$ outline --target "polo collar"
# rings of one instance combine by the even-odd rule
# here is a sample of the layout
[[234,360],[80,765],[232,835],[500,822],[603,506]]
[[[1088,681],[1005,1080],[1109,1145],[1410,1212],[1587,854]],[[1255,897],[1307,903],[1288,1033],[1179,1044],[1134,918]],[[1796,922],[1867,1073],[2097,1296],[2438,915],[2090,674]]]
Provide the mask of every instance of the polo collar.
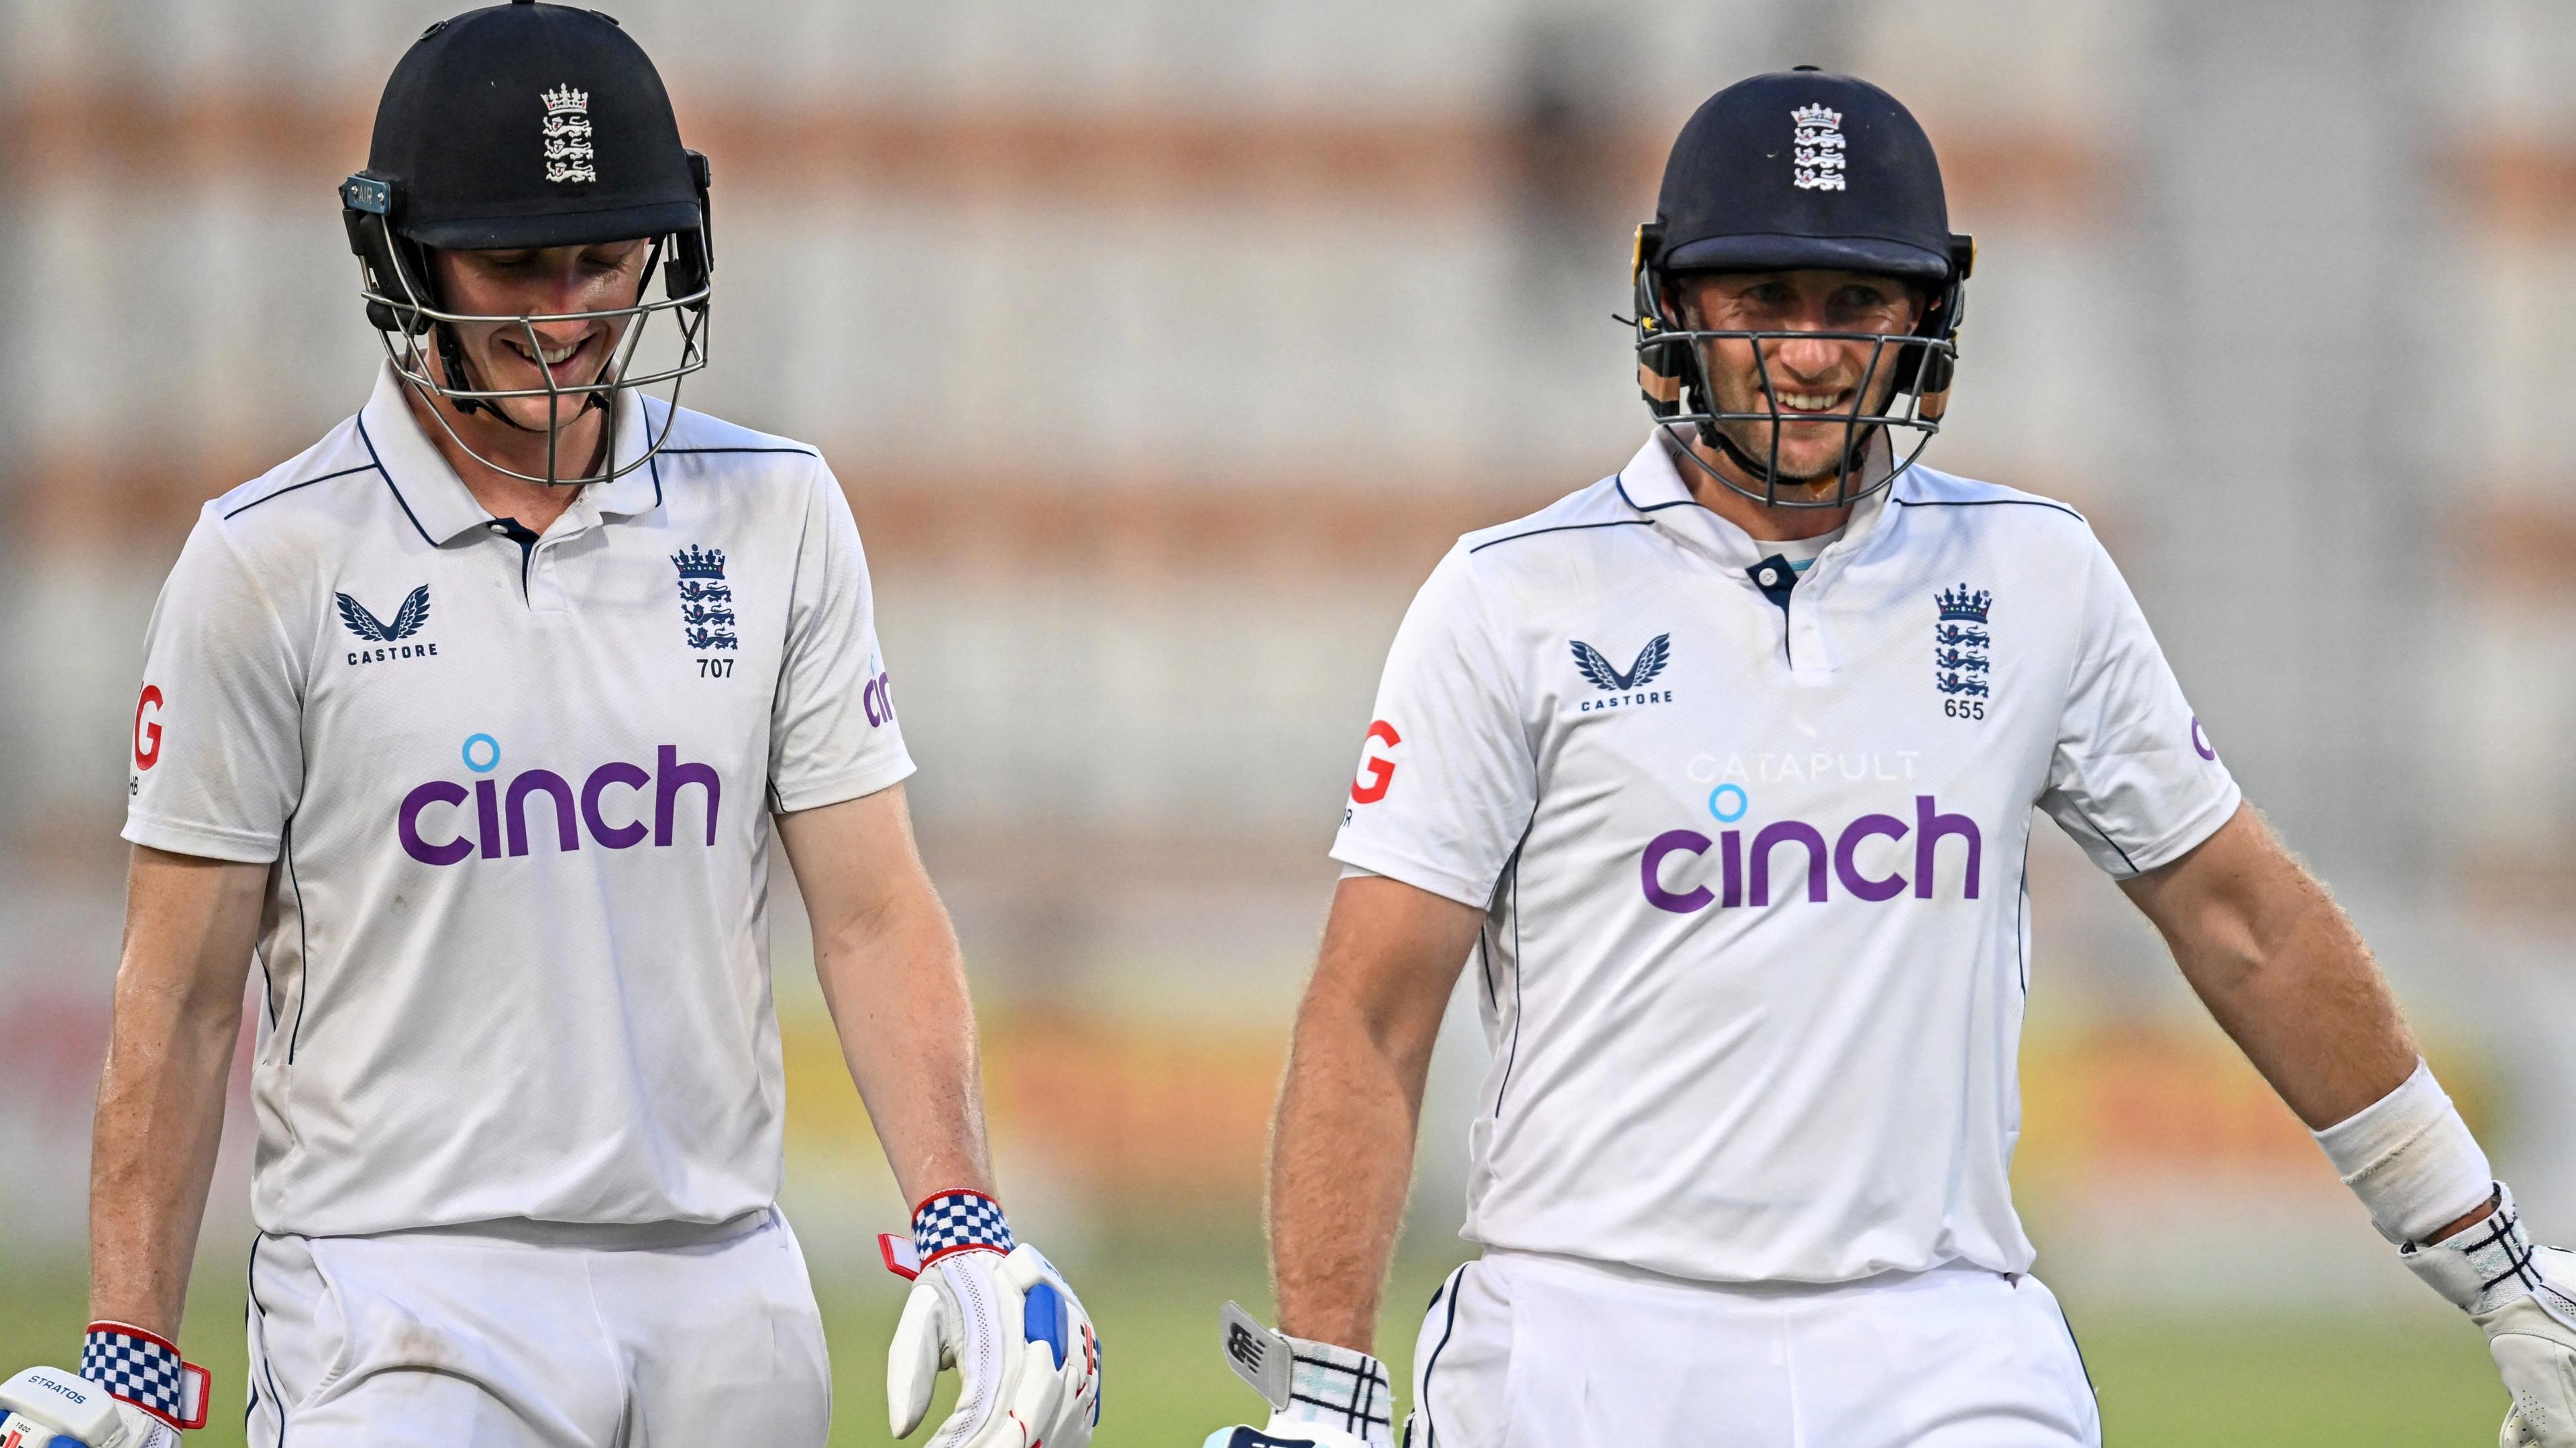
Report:
[[[419,423],[406,401],[410,387],[389,362],[380,363],[375,388],[359,415],[360,428],[372,458],[410,519],[433,545],[442,545],[493,521]],[[586,486],[574,507],[630,517],[647,512],[660,504],[660,488],[655,468],[649,462],[605,484]],[[650,417],[643,397],[632,388],[617,390],[616,457],[621,466],[644,456],[653,439],[648,429],[668,423],[667,405],[659,418]]]
[[[1679,445],[1659,426],[1616,478],[1616,486],[1632,508],[1709,554],[1730,571],[1747,570],[1777,549],[1752,538],[1741,528],[1699,503],[1681,473],[1674,451]],[[1911,481],[1901,475],[1888,487],[1873,491],[1854,503],[1842,538],[1828,548],[1826,558],[1856,552],[1886,514],[1889,494]],[[1882,477],[1891,465],[1890,445],[1883,430],[1870,444],[1866,477]]]

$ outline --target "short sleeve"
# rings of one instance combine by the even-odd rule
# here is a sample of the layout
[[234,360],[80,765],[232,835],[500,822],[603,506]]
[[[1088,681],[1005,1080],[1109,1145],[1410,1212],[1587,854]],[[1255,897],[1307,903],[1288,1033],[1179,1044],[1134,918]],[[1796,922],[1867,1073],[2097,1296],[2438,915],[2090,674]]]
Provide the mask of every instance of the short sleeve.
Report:
[[2175,860],[2212,835],[2237,810],[2242,793],[2208,741],[2122,576],[2100,544],[2089,539],[2082,632],[2042,806],[2101,869],[2118,878],[2131,877]]
[[202,515],[160,592],[148,626],[144,674],[134,716],[125,840],[154,849],[242,863],[267,863],[278,856],[284,829],[300,798],[303,777],[301,669],[272,602],[212,510]]
[[890,676],[879,647],[869,578],[860,540],[846,499],[829,468],[817,459],[790,599],[784,655],[773,708],[769,769],[773,805],[779,812],[796,812],[874,793],[899,782],[914,771],[897,723]]
[[1445,558],[1413,601],[1390,651],[1333,858],[1358,871],[1382,875],[1481,909],[1532,817],[1537,787],[1535,762],[1513,677],[1503,664],[1487,603],[1462,546]]

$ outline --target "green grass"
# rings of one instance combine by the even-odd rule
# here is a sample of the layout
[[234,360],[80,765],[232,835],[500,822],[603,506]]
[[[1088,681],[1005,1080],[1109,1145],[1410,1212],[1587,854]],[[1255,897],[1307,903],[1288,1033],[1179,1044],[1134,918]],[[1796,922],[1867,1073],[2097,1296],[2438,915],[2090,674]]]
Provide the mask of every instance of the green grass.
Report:
[[[2387,1325],[2348,1316],[2117,1317],[2073,1307],[2104,1410],[2109,1448],[2423,1448],[2491,1443],[2505,1402],[2476,1331],[2467,1324],[2426,1315]],[[1215,1348],[1215,1307],[1229,1295],[1262,1312],[1268,1307],[1243,1252],[1196,1249],[1158,1255],[1122,1252],[1092,1259],[1073,1274],[1107,1343],[1107,1412],[1097,1442],[1104,1448],[1192,1448],[1215,1427],[1253,1418],[1259,1402],[1224,1367]],[[885,1444],[882,1356],[900,1303],[899,1284],[872,1271],[856,1283],[827,1277],[823,1297],[836,1371],[835,1448]],[[239,1262],[213,1259],[201,1265],[190,1304],[186,1344],[218,1377],[213,1421],[190,1448],[229,1448],[241,1441],[243,1288]],[[78,1269],[57,1265],[0,1269],[0,1373],[38,1362],[66,1363],[84,1314]],[[1381,1343],[1404,1361],[1420,1310],[1450,1262],[1428,1257],[1409,1260],[1398,1275]]]

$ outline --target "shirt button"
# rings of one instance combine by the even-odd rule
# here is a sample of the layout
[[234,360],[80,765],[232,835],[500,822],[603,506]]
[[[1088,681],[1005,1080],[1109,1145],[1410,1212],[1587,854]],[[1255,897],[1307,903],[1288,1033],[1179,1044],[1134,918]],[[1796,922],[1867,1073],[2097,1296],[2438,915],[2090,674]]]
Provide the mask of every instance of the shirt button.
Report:
[[489,531],[497,535],[506,535],[507,529],[503,523],[494,522],[488,525]]

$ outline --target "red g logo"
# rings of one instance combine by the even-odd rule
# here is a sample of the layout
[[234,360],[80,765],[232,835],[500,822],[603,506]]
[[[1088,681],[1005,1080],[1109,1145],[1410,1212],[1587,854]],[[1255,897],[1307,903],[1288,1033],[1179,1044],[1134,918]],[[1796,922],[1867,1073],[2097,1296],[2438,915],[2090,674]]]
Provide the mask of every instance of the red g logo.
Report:
[[[133,738],[134,762],[137,770],[148,770],[157,762],[162,736],[162,728],[157,721],[157,715],[164,703],[164,696],[157,686],[146,684],[141,691],[134,722]],[[151,722],[146,721],[147,714],[154,716]]]
[[[1355,803],[1373,803],[1382,799],[1388,791],[1396,766],[1394,762],[1382,756],[1369,755],[1364,752],[1365,782],[1355,779],[1350,796]],[[1381,720],[1373,721],[1367,732],[1367,739],[1391,747],[1401,743],[1401,738],[1392,726]]]

